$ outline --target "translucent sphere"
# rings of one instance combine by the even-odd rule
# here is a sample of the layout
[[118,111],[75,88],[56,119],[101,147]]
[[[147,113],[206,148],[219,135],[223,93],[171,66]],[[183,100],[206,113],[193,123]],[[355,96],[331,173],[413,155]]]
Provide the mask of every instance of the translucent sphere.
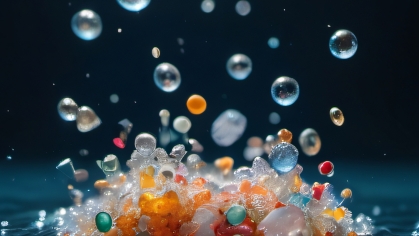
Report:
[[245,16],[249,14],[251,10],[251,6],[249,2],[244,0],[241,0],[237,2],[235,8],[237,13],[242,16]]
[[91,40],[95,39],[101,34],[102,30],[102,22],[100,16],[95,12],[91,10],[85,9],[76,13],[72,18],[71,23],[71,27],[74,33],[80,38],[84,40]]
[[180,133],[187,133],[191,127],[191,122],[187,117],[183,116],[178,116],[180,117],[176,117],[173,122],[173,126],[176,131]]
[[112,94],[110,97],[110,101],[113,103],[118,103],[119,100],[119,96],[116,94]]
[[275,37],[270,37],[272,38],[269,38],[268,42],[268,46],[273,49],[278,48],[280,44],[279,39]]
[[270,113],[269,117],[269,121],[270,123],[275,125],[279,123],[280,123],[280,121],[281,119],[279,114],[275,112],[271,112],[273,113]]
[[318,134],[314,129],[308,128],[307,127],[300,135],[299,139],[299,143],[304,153],[309,156],[313,156],[317,154],[320,150],[321,146],[321,142],[320,138]]
[[289,143],[283,142],[273,147],[271,152],[268,157],[269,158],[269,162],[271,166],[277,173],[282,174],[288,173],[290,171],[297,165],[298,155],[299,154],[297,148],[293,145]]
[[332,107],[330,111],[330,117],[332,121],[335,125],[339,126],[343,125],[344,121],[344,118],[343,113],[339,108],[335,107]]
[[271,90],[271,94],[274,101],[280,105],[284,106],[288,106],[293,104],[297,99],[299,95],[299,86],[296,80],[292,78],[286,76],[282,76],[278,78],[277,78],[272,85]]
[[355,36],[352,32],[347,30],[342,29],[337,31],[332,35],[332,36],[329,41],[329,48],[333,56],[340,59],[347,59],[353,56],[357,50],[358,44],[357,38]]
[[77,116],[78,107],[74,100],[70,98],[63,98],[58,104],[57,109],[60,116],[63,120],[68,121],[72,121],[76,120]]
[[242,80],[246,79],[251,72],[252,70],[252,63],[251,59],[247,56],[243,54],[236,54],[229,58],[229,59],[226,66],[228,72],[231,77],[237,80]]
[[177,68],[173,65],[169,63],[161,63],[155,68],[154,75],[154,81],[157,86],[157,87],[166,92],[172,92],[176,90],[179,86],[181,82],[181,77],[179,72]]
[[156,148],[156,141],[155,137],[150,134],[146,133],[138,134],[135,140],[135,146],[138,152],[143,156],[149,156],[153,153]]
[[215,4],[213,0],[204,0],[201,4],[201,8],[203,12],[208,13],[212,12],[214,10],[215,6]]
[[229,109],[220,114],[214,122],[213,122],[211,130],[211,135],[215,143],[221,146],[227,147],[231,145],[241,137],[245,129],[247,124],[247,120],[245,116],[238,111],[233,109]]
[[139,11],[143,9],[149,5],[150,1],[151,0],[117,0],[118,3],[125,9],[129,11]]

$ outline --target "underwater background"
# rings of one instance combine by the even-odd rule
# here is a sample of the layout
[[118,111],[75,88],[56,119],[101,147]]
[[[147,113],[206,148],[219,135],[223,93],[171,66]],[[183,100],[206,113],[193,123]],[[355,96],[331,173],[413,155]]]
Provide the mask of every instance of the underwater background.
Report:
[[[298,163],[304,167],[302,178],[308,182],[330,182],[338,193],[345,188],[352,188],[353,198],[344,204],[356,215],[363,213],[373,219],[377,235],[419,235],[419,169],[418,44],[419,27],[416,1],[297,1],[249,0],[251,12],[244,17],[235,12],[236,1],[215,1],[214,12],[203,13],[200,0],[151,0],[149,5],[138,13],[124,10],[116,1],[83,0],[75,1],[21,0],[2,3],[0,74],[0,220],[9,222],[0,228],[5,235],[55,235],[48,225],[41,227],[35,225],[41,210],[45,210],[47,220],[58,208],[72,205],[67,188],[68,183],[83,191],[85,198],[97,194],[93,181],[104,177],[96,162],[111,153],[117,155],[124,169],[134,147],[134,138],[140,131],[158,135],[160,125],[159,110],[168,109],[173,118],[184,114],[192,121],[192,127],[188,134],[205,146],[201,158],[208,162],[224,156],[234,157],[235,168],[252,163],[242,158],[248,137],[257,136],[263,138],[285,128],[294,133],[293,143],[300,151]],[[219,147],[211,138],[211,124],[226,109],[238,109],[247,119],[247,127],[241,138],[229,147]],[[78,132],[75,123],[62,120],[57,111],[57,104],[63,97],[72,97],[78,104],[91,107],[103,122],[99,127],[87,133]],[[102,18],[103,30],[99,37],[90,41],[79,39],[70,28],[72,15],[83,9],[92,9]],[[330,38],[338,29],[349,29],[358,38],[358,49],[352,58],[342,60],[334,57],[327,46]],[[299,99],[290,106],[280,106],[273,101],[270,91],[273,81],[280,76],[288,76],[297,80],[300,87]],[[170,93],[163,92],[153,82],[154,67],[168,61],[179,69],[182,81],[178,89]],[[249,77],[241,81],[231,78],[226,70],[226,61],[235,53],[244,53],[252,59],[253,69]],[[309,157],[302,152],[297,137],[306,127],[318,131],[322,144],[319,154]],[[70,157],[77,169],[88,169],[89,179],[82,183],[73,182],[55,168],[61,160]],[[119,149],[112,142],[118,121],[128,118],[134,124],[125,149]],[[201,94],[207,100],[207,110],[200,116],[191,115],[184,104],[191,94]],[[340,107],[345,117],[345,122],[340,128],[331,122],[328,111],[333,107]],[[316,165],[325,160],[331,160],[336,168],[331,178],[319,174]],[[271,124],[268,117],[272,111],[281,116],[279,124]],[[277,37],[281,44],[273,50],[267,43],[270,37]],[[161,54],[158,59],[151,55],[152,47],[159,47]],[[119,103],[111,103],[109,98],[113,93],[119,96]],[[87,156],[79,155],[81,149],[89,150]],[[179,45],[179,37],[185,42]]]

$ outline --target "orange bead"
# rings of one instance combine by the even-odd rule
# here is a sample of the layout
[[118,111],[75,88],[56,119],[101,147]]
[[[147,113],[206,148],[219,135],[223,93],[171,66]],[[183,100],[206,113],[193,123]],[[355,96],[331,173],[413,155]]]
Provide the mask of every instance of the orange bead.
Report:
[[155,187],[155,182],[153,176],[151,176],[143,172],[140,172],[140,187],[143,188],[151,188]]
[[289,130],[285,129],[281,129],[278,133],[277,136],[278,134],[278,140],[279,144],[280,142],[284,142],[291,143],[292,139],[292,134]]
[[333,236],[333,233],[329,232],[327,232],[326,231],[325,236]]
[[256,194],[266,196],[268,192],[268,190],[263,187],[262,187],[258,185],[253,185],[255,186],[252,186],[250,190],[250,194]]
[[194,185],[199,187],[203,187],[206,182],[207,182],[204,178],[200,177],[199,177],[195,179],[194,179],[192,183]]
[[344,209],[340,208],[337,208],[334,212],[333,214],[336,221],[338,221],[342,219],[345,215],[345,213]]
[[229,157],[224,157],[220,158],[219,157],[216,161],[215,159],[214,165],[219,169],[220,169],[223,174],[226,175],[230,172],[233,166],[234,162],[233,158]]
[[139,212],[133,211],[129,213],[128,214],[119,216],[116,220],[116,227],[120,229],[122,231],[122,235],[127,236],[134,236],[137,234],[136,233],[133,228],[137,228],[139,219],[140,218],[140,214],[137,213]]
[[211,192],[207,189],[193,196],[194,202],[194,209],[196,209],[202,205],[206,203],[208,203],[211,198]]
[[243,180],[239,188],[239,191],[243,193],[248,193],[250,191],[251,187],[251,182],[248,180]]
[[348,233],[347,236],[359,236],[353,231],[352,231]]
[[104,180],[97,180],[94,184],[94,186],[95,188],[101,190],[99,189],[110,187],[110,185],[108,181]]
[[118,236],[118,228],[115,227],[113,228],[109,231],[105,233],[104,232],[104,236]]
[[197,115],[202,114],[206,109],[206,105],[207,107],[206,101],[202,96],[198,95],[193,95],[189,97],[186,104],[189,111],[193,114]]
[[278,208],[286,206],[286,205],[279,201],[277,203],[276,201],[275,208]]

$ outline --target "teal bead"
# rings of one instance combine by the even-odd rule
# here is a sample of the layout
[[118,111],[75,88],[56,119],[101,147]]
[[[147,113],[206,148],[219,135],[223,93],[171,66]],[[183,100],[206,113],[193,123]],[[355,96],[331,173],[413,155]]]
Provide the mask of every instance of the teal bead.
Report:
[[244,220],[246,216],[246,209],[242,206],[238,205],[234,205],[230,207],[226,213],[226,215],[227,219],[230,224],[235,226],[241,224]]
[[95,220],[96,226],[98,230],[99,231],[104,233],[107,232],[111,229],[112,225],[112,219],[110,215],[108,213],[104,212],[101,212],[96,215]]

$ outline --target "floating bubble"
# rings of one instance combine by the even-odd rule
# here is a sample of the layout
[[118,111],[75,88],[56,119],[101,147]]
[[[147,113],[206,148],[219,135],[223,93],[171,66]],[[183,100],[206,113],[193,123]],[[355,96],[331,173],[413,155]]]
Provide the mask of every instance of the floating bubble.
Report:
[[273,49],[274,49],[278,48],[280,44],[279,39],[275,37],[270,37],[272,38],[269,38],[268,42],[268,46]]
[[151,0],[117,0],[118,3],[125,9],[129,11],[139,11],[145,8],[149,5],[150,1]]
[[189,111],[193,114],[197,115],[202,114],[206,109],[206,105],[207,107],[206,101],[202,96],[198,95],[193,95],[189,97],[186,104]]
[[155,47],[152,49],[152,56],[155,58],[159,58],[160,56],[160,52],[159,48]]
[[179,72],[177,68],[173,65],[169,63],[161,63],[155,68],[154,75],[154,81],[157,86],[157,87],[166,92],[172,92],[176,90],[179,86],[181,82],[181,77]]
[[346,59],[350,58],[354,55],[357,50],[358,44],[357,38],[355,36],[351,31],[343,29],[336,31],[332,36],[329,41],[329,48],[333,56],[340,59]]
[[173,127],[177,132],[182,133],[187,133],[191,127],[191,125],[192,125],[190,121],[187,117],[183,116],[178,116],[180,117],[175,118],[173,122]]
[[269,159],[270,164],[273,169],[280,174],[288,173],[290,171],[297,165],[298,155],[299,154],[297,148],[291,144],[284,142],[281,143],[273,147],[271,152],[268,157]]
[[241,0],[236,3],[235,8],[237,13],[242,16],[245,16],[249,14],[251,10],[251,6],[249,2],[244,0]]
[[242,80],[246,79],[251,72],[252,70],[252,63],[251,59],[247,56],[243,54],[236,54],[232,56],[231,56],[227,62],[226,68],[227,67],[228,72],[231,77],[237,80]]
[[280,105],[284,106],[288,106],[293,104],[297,99],[299,95],[299,86],[296,80],[292,78],[286,76],[282,76],[278,78],[277,78],[272,85],[271,90],[271,94],[274,101]]
[[211,13],[214,9],[215,8],[215,4],[213,0],[204,0],[201,4],[201,8],[203,12],[207,13]]
[[332,107],[330,111],[330,117],[332,121],[335,125],[339,126],[343,125],[344,121],[344,117],[342,112],[339,108],[335,107]]
[[101,124],[101,120],[100,119],[91,108],[86,106],[83,106],[78,109],[78,113],[76,121],[77,123],[77,127],[80,132],[88,132],[96,128]]
[[211,131],[211,135],[215,143],[221,146],[225,146],[225,147],[229,146],[239,139],[243,134],[247,124],[247,120],[245,116],[238,111],[233,109],[228,109],[219,115],[212,125]]
[[58,104],[57,109],[60,116],[63,120],[68,121],[72,121],[76,120],[77,116],[78,106],[74,101],[73,99],[69,98],[63,98]]
[[320,138],[318,134],[314,129],[308,128],[307,128],[300,134],[299,141],[301,147],[304,153],[309,156],[313,156],[317,154],[319,151],[321,147],[321,142]]
[[74,33],[80,38],[84,40],[91,40],[95,39],[101,34],[102,30],[102,22],[100,16],[95,12],[91,10],[85,9],[76,13],[72,18],[71,23],[71,27]]
[[117,103],[119,100],[119,96],[116,94],[112,94],[110,97],[110,101],[113,103]]
[[270,113],[269,117],[269,121],[270,123],[275,125],[279,123],[280,123],[280,121],[281,119],[279,114],[275,112],[271,112],[273,113]]
[[146,156],[150,156],[156,148],[156,141],[155,137],[150,134],[146,133],[138,134],[135,140],[135,146],[137,150],[141,155]]
[[373,207],[372,212],[373,215],[376,216],[380,215],[381,211],[381,208],[380,207],[376,205],[376,206]]

